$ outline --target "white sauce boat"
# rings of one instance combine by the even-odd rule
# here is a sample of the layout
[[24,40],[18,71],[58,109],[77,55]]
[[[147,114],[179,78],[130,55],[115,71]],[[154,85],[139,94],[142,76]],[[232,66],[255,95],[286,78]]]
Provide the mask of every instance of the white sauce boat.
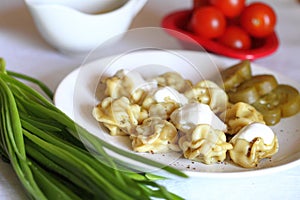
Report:
[[133,19],[142,8],[147,1],[148,0],[25,0],[27,6],[40,33],[46,41],[57,49],[63,52],[71,53],[86,52],[92,50],[114,36],[118,35],[127,31]]

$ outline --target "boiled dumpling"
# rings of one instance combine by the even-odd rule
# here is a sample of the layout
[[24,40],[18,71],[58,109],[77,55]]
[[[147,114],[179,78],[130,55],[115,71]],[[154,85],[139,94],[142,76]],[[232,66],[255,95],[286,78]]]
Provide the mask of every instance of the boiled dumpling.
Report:
[[234,161],[233,162],[243,167],[248,168],[252,168],[257,166],[260,161],[265,158],[269,158],[273,155],[278,151],[278,140],[276,136],[271,129],[271,128],[264,124],[260,123],[253,123],[246,126],[239,131],[230,141],[234,148],[229,151],[230,158]]
[[198,102],[203,103],[209,105],[212,110],[214,113],[218,113],[222,112],[226,109],[228,101],[228,97],[225,91],[221,88],[215,83],[211,81],[205,80],[199,82],[192,87],[192,88],[188,90],[184,93],[186,97],[191,101],[189,102]]
[[255,122],[265,123],[263,119],[263,115],[257,111],[254,107],[246,103],[240,102],[237,103],[229,106],[225,112],[221,114],[221,118],[224,118],[228,129],[226,133],[232,135],[237,133],[240,129],[249,124]]
[[99,122],[103,123],[103,125],[109,129],[111,135],[127,135],[131,133],[139,123],[141,123],[144,119],[148,117],[147,111],[143,110],[139,105],[135,104],[131,104],[127,97],[123,97],[116,99],[111,98],[113,97],[107,97],[93,109],[93,115],[95,119]]
[[152,117],[144,120],[142,124],[137,126],[135,132],[130,135],[130,139],[132,140],[132,147],[134,151],[141,152],[159,153],[171,151],[179,151],[178,144],[177,145],[178,138],[178,134],[176,129],[173,124],[169,122],[158,117]]
[[226,152],[231,149],[232,149],[232,145],[226,142],[226,137],[223,131],[214,129],[209,125],[206,124],[196,125],[196,127],[183,135],[179,140],[179,147],[182,149],[184,157],[188,159],[202,162],[206,164],[211,164],[224,161],[226,157]]

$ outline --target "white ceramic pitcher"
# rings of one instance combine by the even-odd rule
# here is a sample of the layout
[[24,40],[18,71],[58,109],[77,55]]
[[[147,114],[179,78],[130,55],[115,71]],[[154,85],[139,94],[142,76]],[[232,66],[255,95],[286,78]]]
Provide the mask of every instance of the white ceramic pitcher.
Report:
[[128,29],[133,19],[142,8],[147,1],[148,0],[25,0],[27,6],[33,18],[37,28],[45,40],[51,45],[61,51],[71,53],[84,52],[89,51],[95,48],[99,45],[112,37],[124,32]]

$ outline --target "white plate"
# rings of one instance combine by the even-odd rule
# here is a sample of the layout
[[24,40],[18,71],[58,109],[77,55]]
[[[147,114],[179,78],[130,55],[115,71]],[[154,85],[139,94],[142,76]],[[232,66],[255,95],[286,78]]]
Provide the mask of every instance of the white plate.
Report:
[[[91,113],[94,106],[99,103],[104,88],[98,87],[100,78],[114,75],[115,72],[120,69],[136,70],[142,73],[145,77],[150,78],[168,71],[175,71],[179,73],[184,77],[196,82],[202,79],[212,79],[213,76],[218,78],[213,81],[218,81],[219,77],[219,68],[216,66],[230,66],[228,60],[205,53],[186,51],[146,50],[148,51],[135,51],[124,54],[101,59],[85,64],[71,73],[61,82],[56,91],[54,100],[56,106],[92,133],[121,148],[131,151],[130,143],[128,137],[122,137],[110,136],[105,130],[100,127],[98,123],[93,117]],[[261,162],[257,168],[251,169],[242,168],[233,164],[229,161],[219,164],[207,165],[182,158],[180,154],[175,153],[155,154],[148,154],[146,153],[140,154],[146,157],[171,166],[183,171],[192,176],[221,177],[240,177],[262,175],[275,172],[293,167],[300,164],[300,114],[289,118],[282,119],[280,123],[272,127],[279,139],[279,152],[270,159],[266,159]],[[300,90],[299,84],[281,75],[252,63],[251,67],[254,74],[274,74],[280,83],[284,83],[292,85]]]

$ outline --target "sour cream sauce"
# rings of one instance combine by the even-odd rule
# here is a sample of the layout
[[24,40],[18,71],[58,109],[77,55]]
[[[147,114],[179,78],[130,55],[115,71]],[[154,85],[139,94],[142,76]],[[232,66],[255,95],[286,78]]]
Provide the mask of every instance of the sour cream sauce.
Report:
[[232,139],[237,139],[237,138],[246,140],[246,141],[250,142],[254,140],[256,138],[262,138],[264,142],[264,144],[268,145],[272,144],[273,141],[275,136],[274,137],[274,133],[271,128],[266,125],[262,123],[254,122],[242,128]]
[[148,81],[147,82],[139,72],[135,71],[123,70],[125,71],[123,71],[125,75],[131,82],[132,86],[132,90],[131,92],[138,89],[142,89],[146,91],[151,91],[157,89],[157,81],[154,80]]
[[166,86],[168,87],[163,87],[158,89],[154,92],[153,97],[157,102],[166,102],[168,98],[169,99],[182,105],[184,105],[188,103],[188,99],[184,95],[180,93],[176,90],[174,88],[170,87]]
[[186,130],[188,130],[199,124],[207,124],[214,128],[222,131],[226,131],[228,129],[227,128],[226,124],[217,117],[207,104],[197,103],[190,103],[183,106],[171,114],[171,121],[177,124],[181,124],[182,128]]

